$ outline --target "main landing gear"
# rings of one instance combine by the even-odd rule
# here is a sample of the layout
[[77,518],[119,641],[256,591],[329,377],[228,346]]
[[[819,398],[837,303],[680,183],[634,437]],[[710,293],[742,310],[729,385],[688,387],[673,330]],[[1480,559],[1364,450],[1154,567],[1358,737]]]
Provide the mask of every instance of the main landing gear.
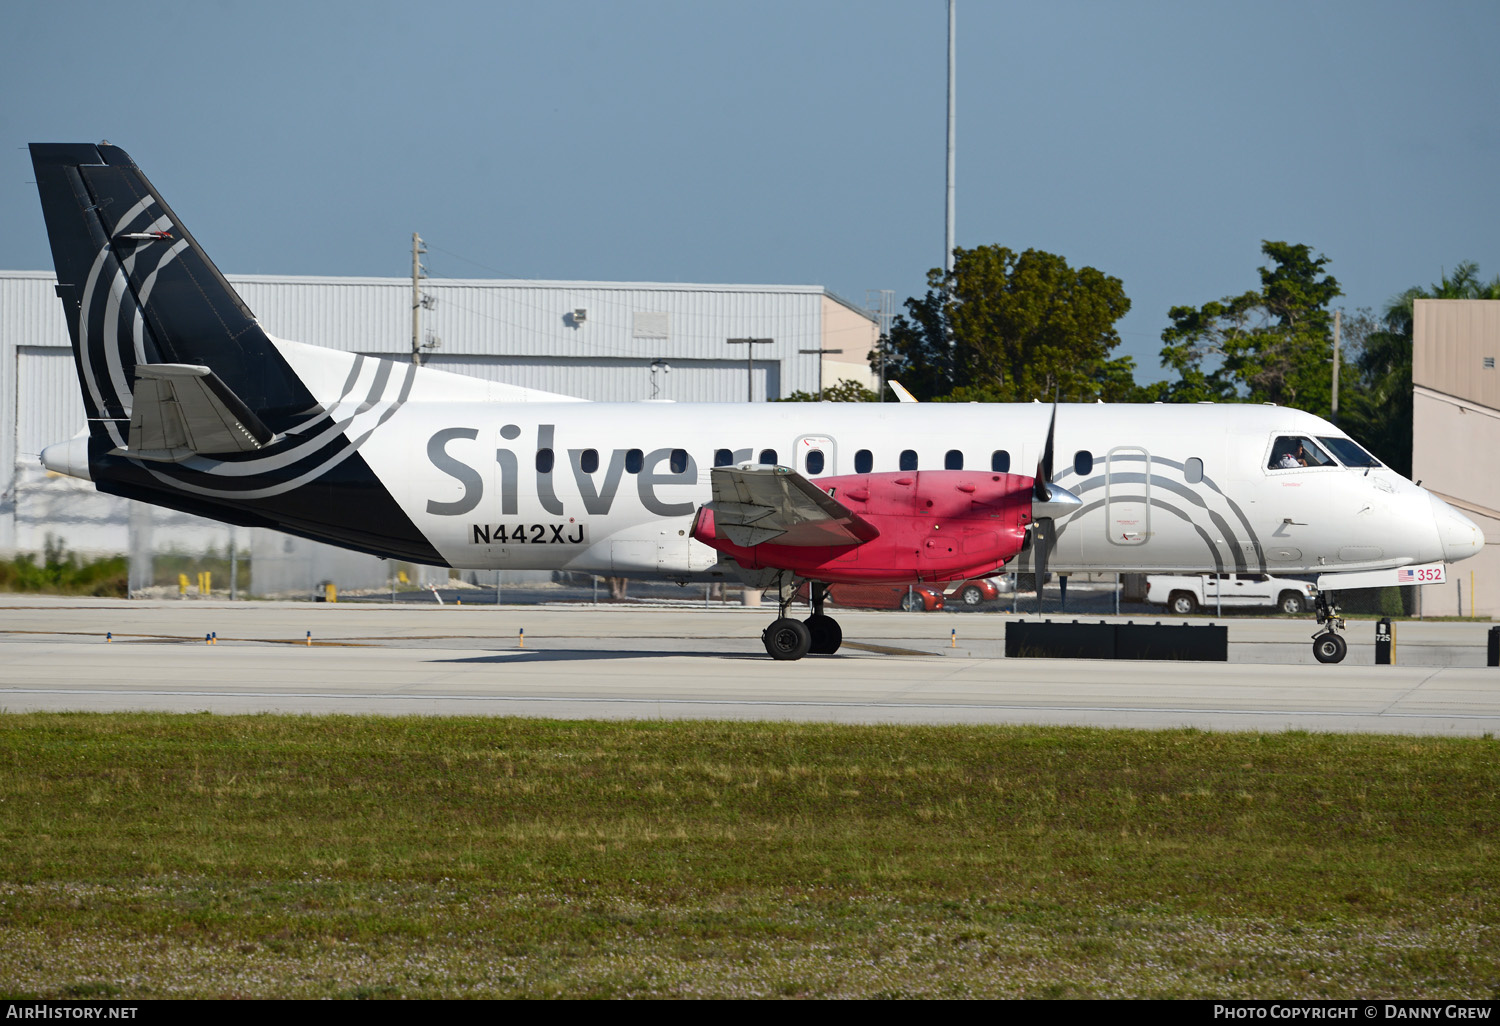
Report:
[[1345,628],[1345,620],[1337,614],[1337,608],[1331,592],[1320,591],[1317,597],[1315,609],[1318,624],[1324,628],[1313,636],[1313,650],[1315,658],[1322,663],[1337,663],[1342,661],[1347,653],[1347,642],[1338,632]]
[[804,621],[787,616],[796,591],[794,579],[789,582],[783,577],[778,586],[779,617],[763,631],[762,639],[768,655],[777,660],[797,660],[808,654],[834,654],[842,644],[842,631],[837,621],[822,612],[828,585],[810,582],[810,594],[814,613]]

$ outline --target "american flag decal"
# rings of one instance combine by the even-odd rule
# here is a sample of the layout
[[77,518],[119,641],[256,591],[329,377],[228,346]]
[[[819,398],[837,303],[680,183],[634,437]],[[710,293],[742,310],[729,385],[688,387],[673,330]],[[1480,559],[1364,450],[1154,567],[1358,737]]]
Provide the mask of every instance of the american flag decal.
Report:
[[1402,568],[1398,570],[1398,584],[1403,584],[1414,583],[1416,579],[1415,571],[1410,568]]

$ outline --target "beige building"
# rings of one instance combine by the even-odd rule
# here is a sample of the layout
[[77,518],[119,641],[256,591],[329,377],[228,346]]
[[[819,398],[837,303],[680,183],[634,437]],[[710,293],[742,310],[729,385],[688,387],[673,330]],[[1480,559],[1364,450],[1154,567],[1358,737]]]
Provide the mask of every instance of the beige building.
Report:
[[1422,587],[1423,615],[1468,615],[1500,617],[1500,367],[1500,300],[1418,300],[1414,303],[1413,396],[1413,479],[1469,516],[1485,534],[1486,544],[1482,554],[1451,566],[1447,585]]

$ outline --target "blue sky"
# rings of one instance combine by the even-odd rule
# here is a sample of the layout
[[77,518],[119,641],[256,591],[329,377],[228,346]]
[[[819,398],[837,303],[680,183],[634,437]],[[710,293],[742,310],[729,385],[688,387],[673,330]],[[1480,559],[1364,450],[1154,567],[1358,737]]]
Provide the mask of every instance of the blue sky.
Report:
[[[874,288],[919,295],[943,250],[946,17],[944,0],[468,3],[20,3],[7,4],[0,55],[0,268],[51,269],[25,143],[108,139],[129,151],[225,272],[396,276],[408,273],[410,232],[424,234],[434,276],[822,284],[857,302]],[[1134,306],[1120,328],[1143,381],[1158,377],[1159,337],[1171,305],[1196,304],[1255,286],[1262,238],[1307,243],[1328,257],[1350,308],[1375,306],[1467,258],[1500,275],[1500,70],[1494,55],[1500,4],[1490,2],[958,2],[958,244],[1041,248],[1120,277]]]

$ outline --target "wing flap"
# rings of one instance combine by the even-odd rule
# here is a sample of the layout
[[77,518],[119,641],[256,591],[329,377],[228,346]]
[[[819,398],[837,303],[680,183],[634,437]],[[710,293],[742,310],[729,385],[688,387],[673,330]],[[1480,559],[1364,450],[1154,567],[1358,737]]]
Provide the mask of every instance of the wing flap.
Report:
[[773,540],[779,545],[804,546],[846,546],[862,544],[878,536],[879,530],[823,490],[788,467],[746,464],[736,467],[717,467],[711,473],[713,499],[706,507],[713,512],[715,528],[736,545],[749,548]]

